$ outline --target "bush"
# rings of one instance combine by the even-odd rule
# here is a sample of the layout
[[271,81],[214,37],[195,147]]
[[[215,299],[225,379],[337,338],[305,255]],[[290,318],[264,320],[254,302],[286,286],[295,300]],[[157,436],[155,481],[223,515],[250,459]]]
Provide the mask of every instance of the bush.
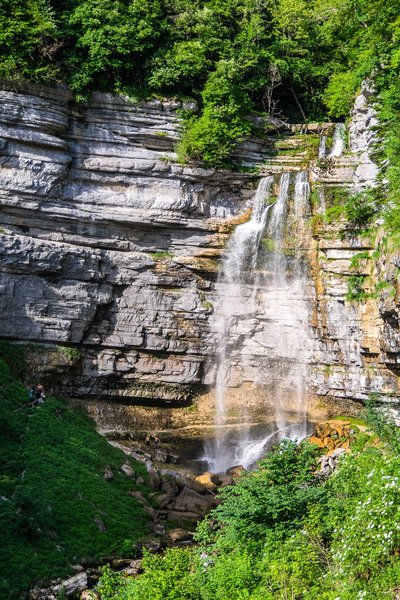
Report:
[[202,96],[204,107],[200,117],[192,116],[186,122],[182,139],[178,147],[178,154],[181,160],[185,161],[189,158],[204,162],[206,166],[220,167],[229,166],[233,147],[245,136],[250,133],[251,125],[245,118],[247,112],[250,108],[250,99],[240,88],[237,70],[232,62],[220,61],[216,71],[210,75],[206,83]]
[[348,220],[354,227],[360,229],[365,228],[370,225],[374,217],[376,217],[379,212],[381,204],[381,199],[379,195],[378,190],[371,188],[367,190],[351,196],[347,201],[345,207],[345,213]]

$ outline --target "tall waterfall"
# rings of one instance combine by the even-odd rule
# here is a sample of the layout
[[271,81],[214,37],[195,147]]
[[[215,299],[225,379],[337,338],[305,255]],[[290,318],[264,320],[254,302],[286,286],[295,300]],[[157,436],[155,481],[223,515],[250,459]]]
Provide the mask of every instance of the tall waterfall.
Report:
[[[216,436],[206,449],[206,458],[212,471],[223,471],[236,463],[248,467],[261,457],[269,442],[282,436],[293,437],[304,434],[306,412],[303,400],[306,355],[310,348],[308,333],[308,305],[306,297],[306,285],[301,250],[285,247],[289,231],[297,231],[299,241],[304,233],[302,227],[309,199],[308,173],[297,173],[295,182],[293,198],[291,198],[291,175],[285,172],[280,178],[277,198],[273,198],[274,177],[262,178],[253,199],[251,219],[236,228],[229,241],[223,258],[217,286],[218,297],[215,309],[215,331],[218,338],[215,399],[216,403]],[[259,425],[251,410],[251,388],[248,397],[240,397],[234,408],[229,409],[228,397],[242,382],[249,382],[258,390],[262,390],[269,421]],[[296,414],[295,422],[287,416],[288,410]]]

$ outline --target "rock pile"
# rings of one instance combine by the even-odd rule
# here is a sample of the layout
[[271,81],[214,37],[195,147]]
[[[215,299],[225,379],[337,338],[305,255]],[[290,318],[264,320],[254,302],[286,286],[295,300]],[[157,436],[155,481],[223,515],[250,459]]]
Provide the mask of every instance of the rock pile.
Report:
[[321,448],[326,448],[328,457],[332,455],[336,449],[341,448],[345,450],[349,449],[351,442],[354,438],[357,428],[351,425],[350,421],[338,420],[333,419],[318,424],[314,435],[309,438],[310,443],[315,444]]
[[355,434],[359,431],[359,427],[354,426],[349,421],[336,419],[332,419],[318,424],[314,434],[308,438],[309,442],[316,445],[322,449],[326,449],[328,452],[319,458],[320,470],[317,475],[327,477],[335,470],[338,464],[340,457],[345,454],[354,438]]

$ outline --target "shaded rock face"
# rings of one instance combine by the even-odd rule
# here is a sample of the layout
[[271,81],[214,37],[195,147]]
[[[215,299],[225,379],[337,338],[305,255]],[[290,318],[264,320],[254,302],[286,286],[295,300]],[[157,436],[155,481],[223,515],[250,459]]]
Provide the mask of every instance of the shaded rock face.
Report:
[[[16,92],[4,85],[0,97],[0,325],[3,338],[45,345],[28,349],[29,378],[42,378],[49,392],[85,400],[104,431],[128,428],[148,428],[143,407],[154,405],[171,407],[168,416],[156,416],[165,427],[185,428],[194,422],[210,425],[213,399],[204,395],[212,381],[215,341],[210,323],[215,299],[214,285],[220,257],[232,226],[248,217],[249,204],[259,176],[186,167],[176,163],[173,148],[179,136],[178,102],[152,102],[134,105],[125,99],[96,93],[89,105],[76,106],[66,91],[26,87]],[[309,265],[307,287],[311,344],[308,388],[315,401],[333,397],[338,405],[343,399],[363,399],[374,390],[393,400],[398,397],[397,363],[400,352],[398,297],[382,291],[380,297],[357,303],[347,300],[351,258],[360,251],[373,252],[373,242],[341,233],[341,226],[324,226],[316,233],[299,231],[300,246]],[[364,89],[355,106],[349,132],[351,153],[310,167],[308,178],[322,198],[314,213],[323,209],[332,188],[361,189],[373,182],[377,171],[370,158],[371,128],[376,118],[368,103],[370,90]],[[264,350],[257,346],[257,323],[251,323],[252,331],[243,331],[249,363],[245,378],[239,370],[231,373],[230,388],[235,401],[241,401],[242,389],[259,412],[265,412],[262,389],[257,388],[260,351],[264,368],[279,380],[279,365],[287,359],[269,337]],[[272,158],[262,167],[265,174],[304,170],[305,156],[293,157],[293,152]],[[272,141],[249,140],[236,153],[245,165],[266,160]],[[389,269],[387,262],[365,268],[372,278],[395,280],[399,261],[394,258]],[[178,408],[201,396],[200,405],[208,408],[197,413]],[[154,409],[149,408],[150,423],[155,416]],[[272,317],[265,316],[263,329]]]
[[53,351],[43,352],[40,358],[31,357],[32,371],[52,381],[52,392],[71,396],[140,398],[152,402],[155,398],[174,403],[186,403],[202,380],[202,364],[211,347],[206,335],[209,306],[206,299],[214,274],[221,241],[218,230],[221,219],[241,212],[254,186],[251,176],[192,169],[168,162],[178,135],[177,104],[155,102],[133,107],[128,101],[107,95],[95,95],[89,107],[75,106],[65,91],[25,89],[19,92],[4,89],[0,94],[0,191],[1,213],[0,258],[1,262],[0,291],[1,298],[0,325],[3,337],[15,340],[81,347],[81,360],[71,361]]

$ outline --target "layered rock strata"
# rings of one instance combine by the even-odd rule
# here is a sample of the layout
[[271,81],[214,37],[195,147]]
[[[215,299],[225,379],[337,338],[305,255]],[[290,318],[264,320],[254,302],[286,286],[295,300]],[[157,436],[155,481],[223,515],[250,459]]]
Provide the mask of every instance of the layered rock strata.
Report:
[[218,232],[224,218],[242,212],[253,186],[254,176],[183,167],[173,162],[173,147],[178,135],[177,103],[153,102],[135,106],[123,99],[105,95],[95,95],[90,106],[75,106],[64,90],[38,90],[27,88],[22,93],[4,89],[0,96],[1,150],[0,173],[1,231],[1,270],[0,291],[2,298],[0,321],[2,336],[9,339],[57,346],[80,347],[81,357],[69,370],[68,350],[58,360],[56,351],[44,352],[35,367],[39,370],[44,359],[57,378],[50,377],[54,392],[70,396],[139,398],[179,403],[186,401],[203,379],[202,364],[211,347],[205,335],[210,307],[205,298],[214,276],[221,241]]
[[[218,261],[232,227],[248,217],[249,204],[259,176],[253,173],[220,171],[183,166],[175,162],[174,146],[179,137],[178,103],[157,101],[137,104],[107,94],[95,94],[89,105],[76,105],[66,90],[23,87],[17,91],[4,84],[0,96],[0,295],[0,321],[2,338],[37,345],[28,347],[29,377],[42,377],[53,393],[88,400],[104,429],[124,429],[122,412],[130,429],[142,418],[127,405],[182,406],[201,396],[199,406],[208,407],[207,387],[212,381],[210,365],[216,343],[210,326]],[[341,233],[341,226],[325,224],[301,234],[301,248],[311,267],[307,287],[312,345],[308,386],[315,398],[363,399],[372,391],[391,399],[398,398],[397,371],[399,348],[397,297],[384,290],[362,302],[350,301],[348,291],[352,258],[361,251],[372,254],[376,242]],[[359,189],[374,181],[375,169],[369,155],[370,132],[375,120],[368,103],[368,92],[364,92],[356,104],[350,129],[350,154],[320,161],[309,151],[314,129],[301,136],[295,127],[249,141],[236,151],[237,159],[248,165],[262,162],[263,174],[310,170],[308,177],[320,201],[308,210],[316,215],[330,204],[329,195],[334,189]],[[250,364],[246,377],[233,371],[230,386],[239,403],[245,392],[264,413],[263,390],[257,387],[259,351],[252,365],[250,354],[258,338],[245,331]],[[161,419],[166,427],[187,427],[197,416],[181,408]],[[389,270],[384,260],[376,269],[370,260],[363,275],[396,281],[396,258]],[[262,362],[279,377],[279,351],[265,345]],[[211,423],[207,408],[198,413],[199,423]],[[290,236],[297,235],[295,223]],[[99,406],[98,400],[110,402]]]

